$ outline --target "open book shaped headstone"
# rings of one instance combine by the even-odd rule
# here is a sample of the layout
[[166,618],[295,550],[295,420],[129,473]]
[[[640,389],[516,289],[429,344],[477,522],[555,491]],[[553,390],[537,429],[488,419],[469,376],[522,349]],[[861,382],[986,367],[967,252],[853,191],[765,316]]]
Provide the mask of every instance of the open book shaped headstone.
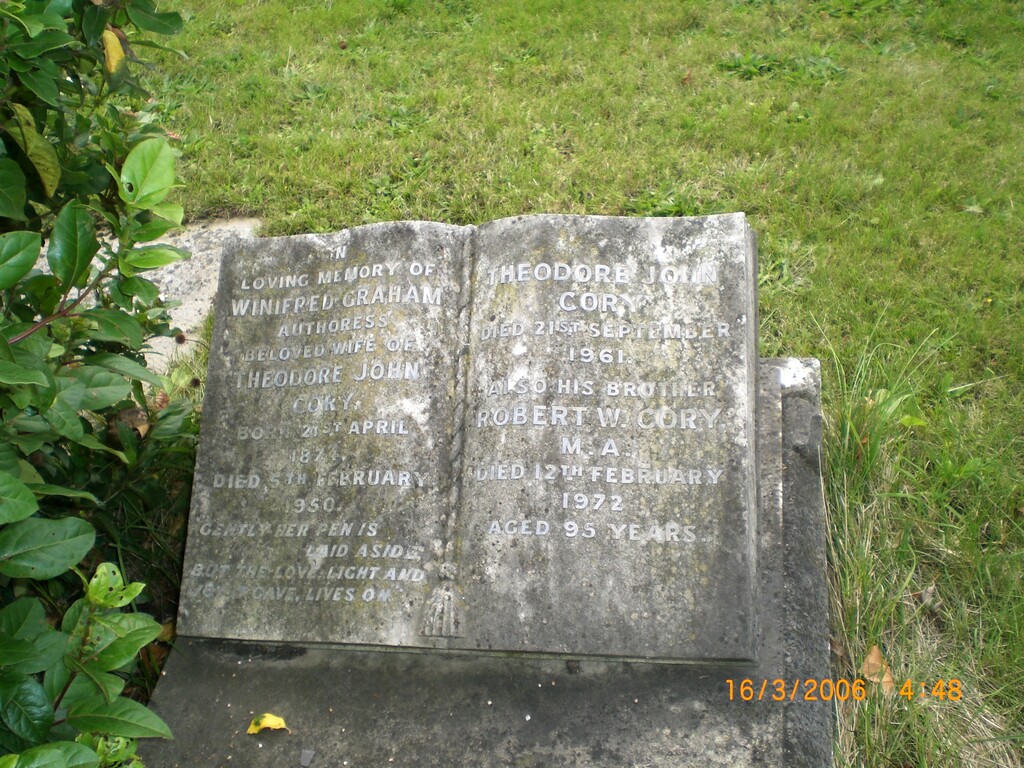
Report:
[[[238,241],[223,258],[175,648],[151,703],[179,737],[140,746],[148,766],[245,765],[258,768],[288,765],[587,766],[830,765],[832,699],[845,689],[829,673],[824,516],[820,472],[820,376],[817,361],[758,359],[754,238],[742,213],[691,219],[528,216],[463,227],[421,222],[380,223],[333,234]],[[291,734],[246,736],[250,718],[266,710],[287,719]]]
[[178,626],[181,635],[248,640],[689,661],[755,658],[758,488],[755,424],[758,374],[755,244],[743,214],[692,219],[526,216],[466,227],[420,222],[379,223],[334,234],[242,241],[225,257],[220,282]]

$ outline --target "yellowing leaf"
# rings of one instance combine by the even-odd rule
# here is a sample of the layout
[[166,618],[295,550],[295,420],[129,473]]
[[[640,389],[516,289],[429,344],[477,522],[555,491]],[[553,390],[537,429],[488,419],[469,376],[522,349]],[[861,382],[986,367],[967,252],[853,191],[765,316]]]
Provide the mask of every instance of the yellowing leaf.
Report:
[[113,30],[108,28],[103,31],[101,37],[104,50],[105,64],[105,68],[108,74],[114,74],[123,64],[125,56],[124,50],[118,37]]
[[52,197],[60,181],[61,169],[54,147],[41,135],[37,132],[34,120],[28,108],[20,104],[12,103],[8,105],[13,114],[14,120],[3,126],[25,154],[36,169],[47,197]]
[[861,669],[862,674],[868,680],[879,684],[884,692],[891,695],[896,692],[893,678],[878,646],[876,645],[870,649]]
[[268,713],[266,713],[254,718],[251,722],[247,730],[247,734],[255,734],[267,729],[284,729],[291,733],[284,720],[278,716]]

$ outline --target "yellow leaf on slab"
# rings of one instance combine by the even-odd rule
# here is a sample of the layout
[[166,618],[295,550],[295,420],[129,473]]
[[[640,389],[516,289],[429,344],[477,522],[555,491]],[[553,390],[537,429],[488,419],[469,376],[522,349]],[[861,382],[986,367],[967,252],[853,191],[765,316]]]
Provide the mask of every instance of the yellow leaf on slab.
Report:
[[895,691],[895,684],[887,664],[883,658],[879,648],[876,644],[870,650],[860,670],[867,680],[880,684],[884,693],[892,695]]
[[263,730],[272,729],[286,729],[290,735],[290,730],[282,718],[270,713],[265,713],[254,718],[251,722],[247,730],[247,734],[256,734]]

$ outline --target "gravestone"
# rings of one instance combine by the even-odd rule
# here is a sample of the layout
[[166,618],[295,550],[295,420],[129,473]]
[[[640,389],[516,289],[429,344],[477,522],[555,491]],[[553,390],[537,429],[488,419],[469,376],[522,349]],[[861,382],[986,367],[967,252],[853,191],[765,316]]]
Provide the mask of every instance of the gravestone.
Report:
[[[414,221],[372,225],[338,233],[239,242],[223,259],[182,588],[178,647],[153,703],[184,740],[146,747],[149,765],[166,765],[474,765],[819,765],[831,762],[827,704],[806,683],[827,678],[823,537],[820,500],[818,374],[812,362],[758,360],[755,240],[742,214],[685,219],[526,216],[466,228]],[[284,716],[295,733],[244,737],[249,718],[266,710]]]

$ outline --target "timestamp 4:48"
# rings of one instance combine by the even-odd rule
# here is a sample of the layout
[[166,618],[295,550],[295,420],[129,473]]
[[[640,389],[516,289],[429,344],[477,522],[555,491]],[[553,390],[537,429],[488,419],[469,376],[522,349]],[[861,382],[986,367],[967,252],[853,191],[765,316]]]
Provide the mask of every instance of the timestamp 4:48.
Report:
[[941,700],[958,701],[962,698],[963,693],[960,679],[939,679],[933,684],[907,679],[899,690],[899,695],[910,701],[916,697],[937,699]]

